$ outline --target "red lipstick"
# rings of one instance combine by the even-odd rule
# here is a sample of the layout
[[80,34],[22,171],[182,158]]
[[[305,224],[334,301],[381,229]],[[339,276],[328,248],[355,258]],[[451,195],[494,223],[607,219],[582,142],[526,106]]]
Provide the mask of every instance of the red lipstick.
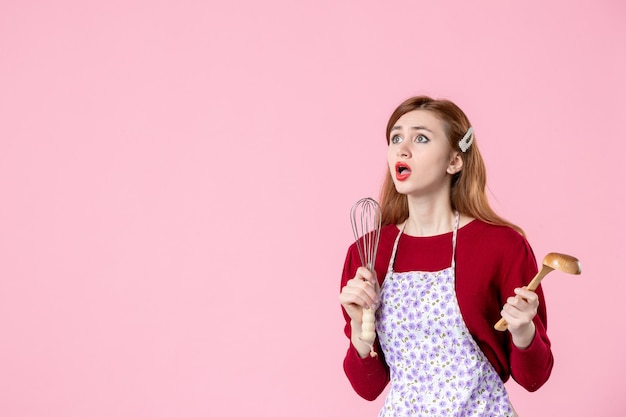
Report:
[[407,179],[411,174],[411,170],[410,168],[406,163],[402,162],[397,162],[395,165],[395,169],[396,179],[399,181],[403,181]]

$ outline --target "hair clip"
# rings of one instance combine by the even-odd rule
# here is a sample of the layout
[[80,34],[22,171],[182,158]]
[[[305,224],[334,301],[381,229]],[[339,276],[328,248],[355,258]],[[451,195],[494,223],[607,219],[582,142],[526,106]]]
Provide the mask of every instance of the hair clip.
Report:
[[473,131],[474,133],[473,127],[469,127],[466,133],[463,137],[459,142],[459,147],[464,154],[470,147],[473,142],[474,138]]

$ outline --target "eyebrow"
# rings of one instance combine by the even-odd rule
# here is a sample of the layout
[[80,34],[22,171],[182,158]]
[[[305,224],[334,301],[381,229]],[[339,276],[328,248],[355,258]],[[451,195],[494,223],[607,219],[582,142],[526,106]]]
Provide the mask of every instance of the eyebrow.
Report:
[[[409,128],[412,130],[425,130],[432,133],[434,132],[428,128],[424,126],[413,126]],[[399,125],[395,125],[391,130],[391,132],[398,130],[401,130],[402,126]]]

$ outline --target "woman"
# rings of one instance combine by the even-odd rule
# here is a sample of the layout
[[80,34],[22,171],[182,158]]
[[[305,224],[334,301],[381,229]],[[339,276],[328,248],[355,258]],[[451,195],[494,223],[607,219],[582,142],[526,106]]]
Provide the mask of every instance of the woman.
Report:
[[[535,293],[523,288],[537,272],[536,259],[521,229],[498,216],[490,207],[485,193],[486,175],[484,164],[474,139],[473,129],[464,113],[453,102],[421,96],[407,99],[392,114],[387,126],[388,170],[381,195],[383,223],[374,274],[361,266],[356,245],[350,247],[344,266],[340,298],[346,322],[345,332],[351,342],[344,361],[344,370],[356,392],[367,400],[376,399],[390,381],[391,387],[379,416],[515,416],[503,384],[511,376],[527,390],[534,391],[544,384],[551,373],[553,359],[546,331],[546,314],[541,287]],[[376,357],[370,357],[370,346],[360,339],[363,308],[376,308]],[[508,321],[508,331],[495,331],[493,325],[502,317]]]

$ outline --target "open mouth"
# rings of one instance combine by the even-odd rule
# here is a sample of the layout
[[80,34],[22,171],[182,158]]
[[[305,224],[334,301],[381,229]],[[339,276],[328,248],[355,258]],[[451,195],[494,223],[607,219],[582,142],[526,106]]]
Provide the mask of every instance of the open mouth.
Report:
[[408,178],[411,174],[411,170],[410,168],[406,163],[402,162],[397,162],[395,166],[396,179],[400,181],[402,181]]

